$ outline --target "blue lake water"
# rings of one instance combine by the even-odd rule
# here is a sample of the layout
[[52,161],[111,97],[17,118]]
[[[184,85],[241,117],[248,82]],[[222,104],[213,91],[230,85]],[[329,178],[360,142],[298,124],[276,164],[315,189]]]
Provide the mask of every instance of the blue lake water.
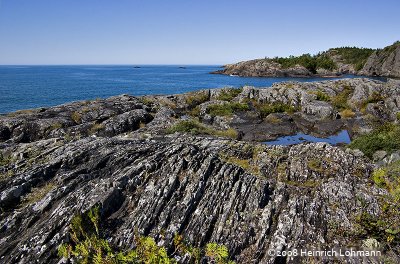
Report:
[[217,88],[229,86],[238,87],[245,85],[250,85],[258,87],[269,87],[273,82],[290,81],[316,81],[325,80],[329,78],[272,78],[240,77],[210,74],[209,72],[218,70],[220,66],[194,66],[186,65],[184,69],[174,65],[164,66],[152,66],[148,65],[137,68],[133,66],[100,66],[0,66],[0,114],[18,110],[46,106],[52,106],[72,101],[102,98],[122,94],[140,95],[157,94],[174,94],[208,88]]
[[332,145],[336,145],[341,143],[348,144],[352,141],[351,140],[347,130],[342,130],[342,131],[335,135],[330,136],[325,138],[321,138],[301,133],[295,134],[297,135],[286,136],[280,137],[275,140],[271,141],[264,142],[265,144],[270,145],[290,145],[302,143],[307,142],[326,142]]

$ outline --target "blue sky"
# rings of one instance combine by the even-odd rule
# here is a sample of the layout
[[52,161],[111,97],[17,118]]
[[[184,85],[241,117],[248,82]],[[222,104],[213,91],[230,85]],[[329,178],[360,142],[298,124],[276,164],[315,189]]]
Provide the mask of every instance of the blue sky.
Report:
[[376,48],[388,45],[400,39],[400,0],[367,1],[350,0],[322,1],[306,0],[300,1],[284,0],[278,1],[256,0],[203,0],[199,1],[179,0],[0,0],[0,64],[222,64],[267,56],[284,56],[318,52],[332,47],[350,45]]

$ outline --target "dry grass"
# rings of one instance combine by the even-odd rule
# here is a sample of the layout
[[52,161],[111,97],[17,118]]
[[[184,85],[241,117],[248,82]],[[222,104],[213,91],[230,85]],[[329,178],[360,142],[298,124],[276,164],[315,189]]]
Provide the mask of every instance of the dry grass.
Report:
[[351,109],[345,109],[341,111],[340,114],[342,118],[352,118],[356,115],[355,114]]
[[81,119],[82,117],[80,113],[75,111],[71,113],[71,118],[76,124],[80,124],[82,120]]
[[90,129],[89,128],[89,133],[93,135],[94,134],[95,134],[99,131],[103,129],[104,129],[105,126],[103,124],[99,124],[95,123],[95,125],[94,123]]
[[31,192],[24,196],[21,202],[21,207],[23,207],[27,205],[33,204],[41,200],[51,191],[56,188],[56,184],[50,182],[42,186],[33,188],[32,187]]

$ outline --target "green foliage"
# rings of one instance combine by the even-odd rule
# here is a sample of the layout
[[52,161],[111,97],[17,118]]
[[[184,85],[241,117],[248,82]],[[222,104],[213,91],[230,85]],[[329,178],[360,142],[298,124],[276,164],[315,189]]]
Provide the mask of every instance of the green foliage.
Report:
[[355,218],[357,222],[362,228],[364,233],[363,236],[370,237],[374,238],[383,243],[390,245],[399,245],[400,241],[400,234],[399,211],[398,205],[388,204],[384,204],[383,213],[377,216],[364,212],[363,212]]
[[167,133],[171,133],[180,132],[195,134],[207,134],[207,127],[204,126],[204,125],[197,121],[193,120],[183,120],[170,127],[172,128],[167,129]]
[[221,91],[216,99],[219,100],[227,101],[231,101],[233,99],[241,93],[243,89],[239,88],[231,88],[222,90]]
[[397,120],[400,120],[400,112],[396,113],[396,116]]
[[199,117],[200,115],[200,108],[201,107],[197,106],[193,108],[187,113],[191,116],[194,117]]
[[191,93],[187,95],[186,94],[185,100],[189,107],[194,107],[209,100],[209,93],[204,91],[200,91],[200,92]]
[[258,110],[259,111],[262,118],[264,118],[270,114],[273,113],[285,113],[283,112],[289,113],[293,113],[297,111],[298,109],[288,104],[278,103],[273,103],[271,104],[256,104],[255,106]]
[[220,104],[210,105],[207,108],[207,113],[211,115],[212,116],[230,116],[234,113],[240,111],[245,111],[249,110],[249,108],[248,104],[246,104],[235,102],[230,102],[232,103],[227,103],[219,105]]
[[361,70],[366,62],[368,58],[368,57],[376,50],[367,48],[347,47],[341,47],[339,48],[331,49],[330,51],[335,53],[341,56],[342,60],[347,64],[350,64],[354,66],[355,70]]
[[50,131],[62,128],[63,126],[61,123],[57,122],[56,122],[52,124],[49,129]]
[[0,153],[0,166],[5,166],[9,165],[12,161],[10,157],[4,157],[2,153]]
[[225,153],[220,153],[220,158],[226,162],[240,167],[254,175],[260,175],[260,170],[259,166],[258,166],[252,162],[251,161],[255,159],[243,159],[227,155],[223,154]]
[[236,130],[232,128],[225,130],[217,130],[207,127],[201,123],[195,120],[182,120],[165,131],[168,133],[176,133],[174,132],[190,133],[196,135],[200,134],[211,135],[226,137],[232,138],[236,139],[238,136],[238,134]]
[[225,263],[233,263],[229,261],[229,257],[228,250],[225,246],[217,244],[218,243],[209,243],[206,245],[205,254],[205,255],[211,259],[212,263],[222,264]]
[[319,90],[315,92],[311,92],[316,95],[316,100],[323,101],[328,101],[326,102],[330,101],[330,99],[329,95],[328,95],[324,92]]
[[377,186],[382,188],[386,186],[385,178],[384,177],[386,173],[385,170],[380,168],[380,169],[377,170],[373,172],[372,177],[372,178],[374,182]]
[[396,161],[384,167],[379,168],[373,172],[372,177],[372,179],[377,186],[383,188],[387,189],[389,192],[393,197],[396,202],[400,202],[400,161]]
[[335,96],[331,98],[331,102],[333,106],[337,109],[341,111],[347,109],[349,109],[349,106],[347,102],[351,93],[352,93],[352,88],[349,86],[346,85],[342,88],[344,89]]
[[105,264],[152,263],[163,264],[178,263],[174,257],[178,253],[189,256],[190,263],[199,263],[205,254],[209,254],[216,263],[234,263],[229,261],[228,250],[224,246],[212,243],[212,246],[206,245],[206,250],[190,246],[186,243],[181,235],[174,236],[174,244],[175,250],[173,254],[169,256],[165,247],[158,246],[155,240],[150,237],[135,235],[134,240],[135,248],[125,251],[117,250],[111,246],[107,239],[103,238],[103,233],[101,229],[100,214],[100,207],[96,206],[85,213],[76,215],[72,219],[70,225],[70,243],[65,243],[59,246],[58,251],[59,256],[68,259],[74,263],[97,264]]
[[299,65],[303,66],[311,72],[315,74],[319,68],[320,68],[328,70],[333,70],[337,68],[337,66],[333,60],[328,56],[325,54],[318,54],[313,56],[309,54],[304,54],[300,56],[290,56],[285,58],[281,57],[276,57],[272,60],[275,62],[279,63],[282,67],[283,68],[290,68]]
[[150,107],[151,106],[153,105],[154,101],[152,98],[150,98],[143,96],[144,97],[140,97],[139,99],[141,103],[145,105]]
[[379,127],[375,129],[371,132],[367,134],[360,136],[351,142],[349,147],[355,149],[359,149],[367,156],[371,158],[374,153],[379,150],[384,150],[390,153],[395,150],[400,149],[400,127],[397,125],[388,123]]
[[380,56],[387,56],[391,53],[394,52],[397,47],[400,46],[400,41],[397,41],[391,45],[386,47],[382,49],[378,49],[377,51],[377,55]]

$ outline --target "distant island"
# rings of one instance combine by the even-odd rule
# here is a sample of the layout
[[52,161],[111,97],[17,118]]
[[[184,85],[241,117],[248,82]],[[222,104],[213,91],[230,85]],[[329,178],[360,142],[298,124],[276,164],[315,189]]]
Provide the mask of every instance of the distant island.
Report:
[[247,77],[308,77],[315,76],[326,77],[339,76],[345,74],[350,74],[367,76],[400,77],[400,40],[393,44],[382,49],[377,49],[350,47],[333,48],[315,55],[305,54],[298,56],[281,57],[258,59],[225,65],[224,69],[213,72],[215,74],[222,74]]

